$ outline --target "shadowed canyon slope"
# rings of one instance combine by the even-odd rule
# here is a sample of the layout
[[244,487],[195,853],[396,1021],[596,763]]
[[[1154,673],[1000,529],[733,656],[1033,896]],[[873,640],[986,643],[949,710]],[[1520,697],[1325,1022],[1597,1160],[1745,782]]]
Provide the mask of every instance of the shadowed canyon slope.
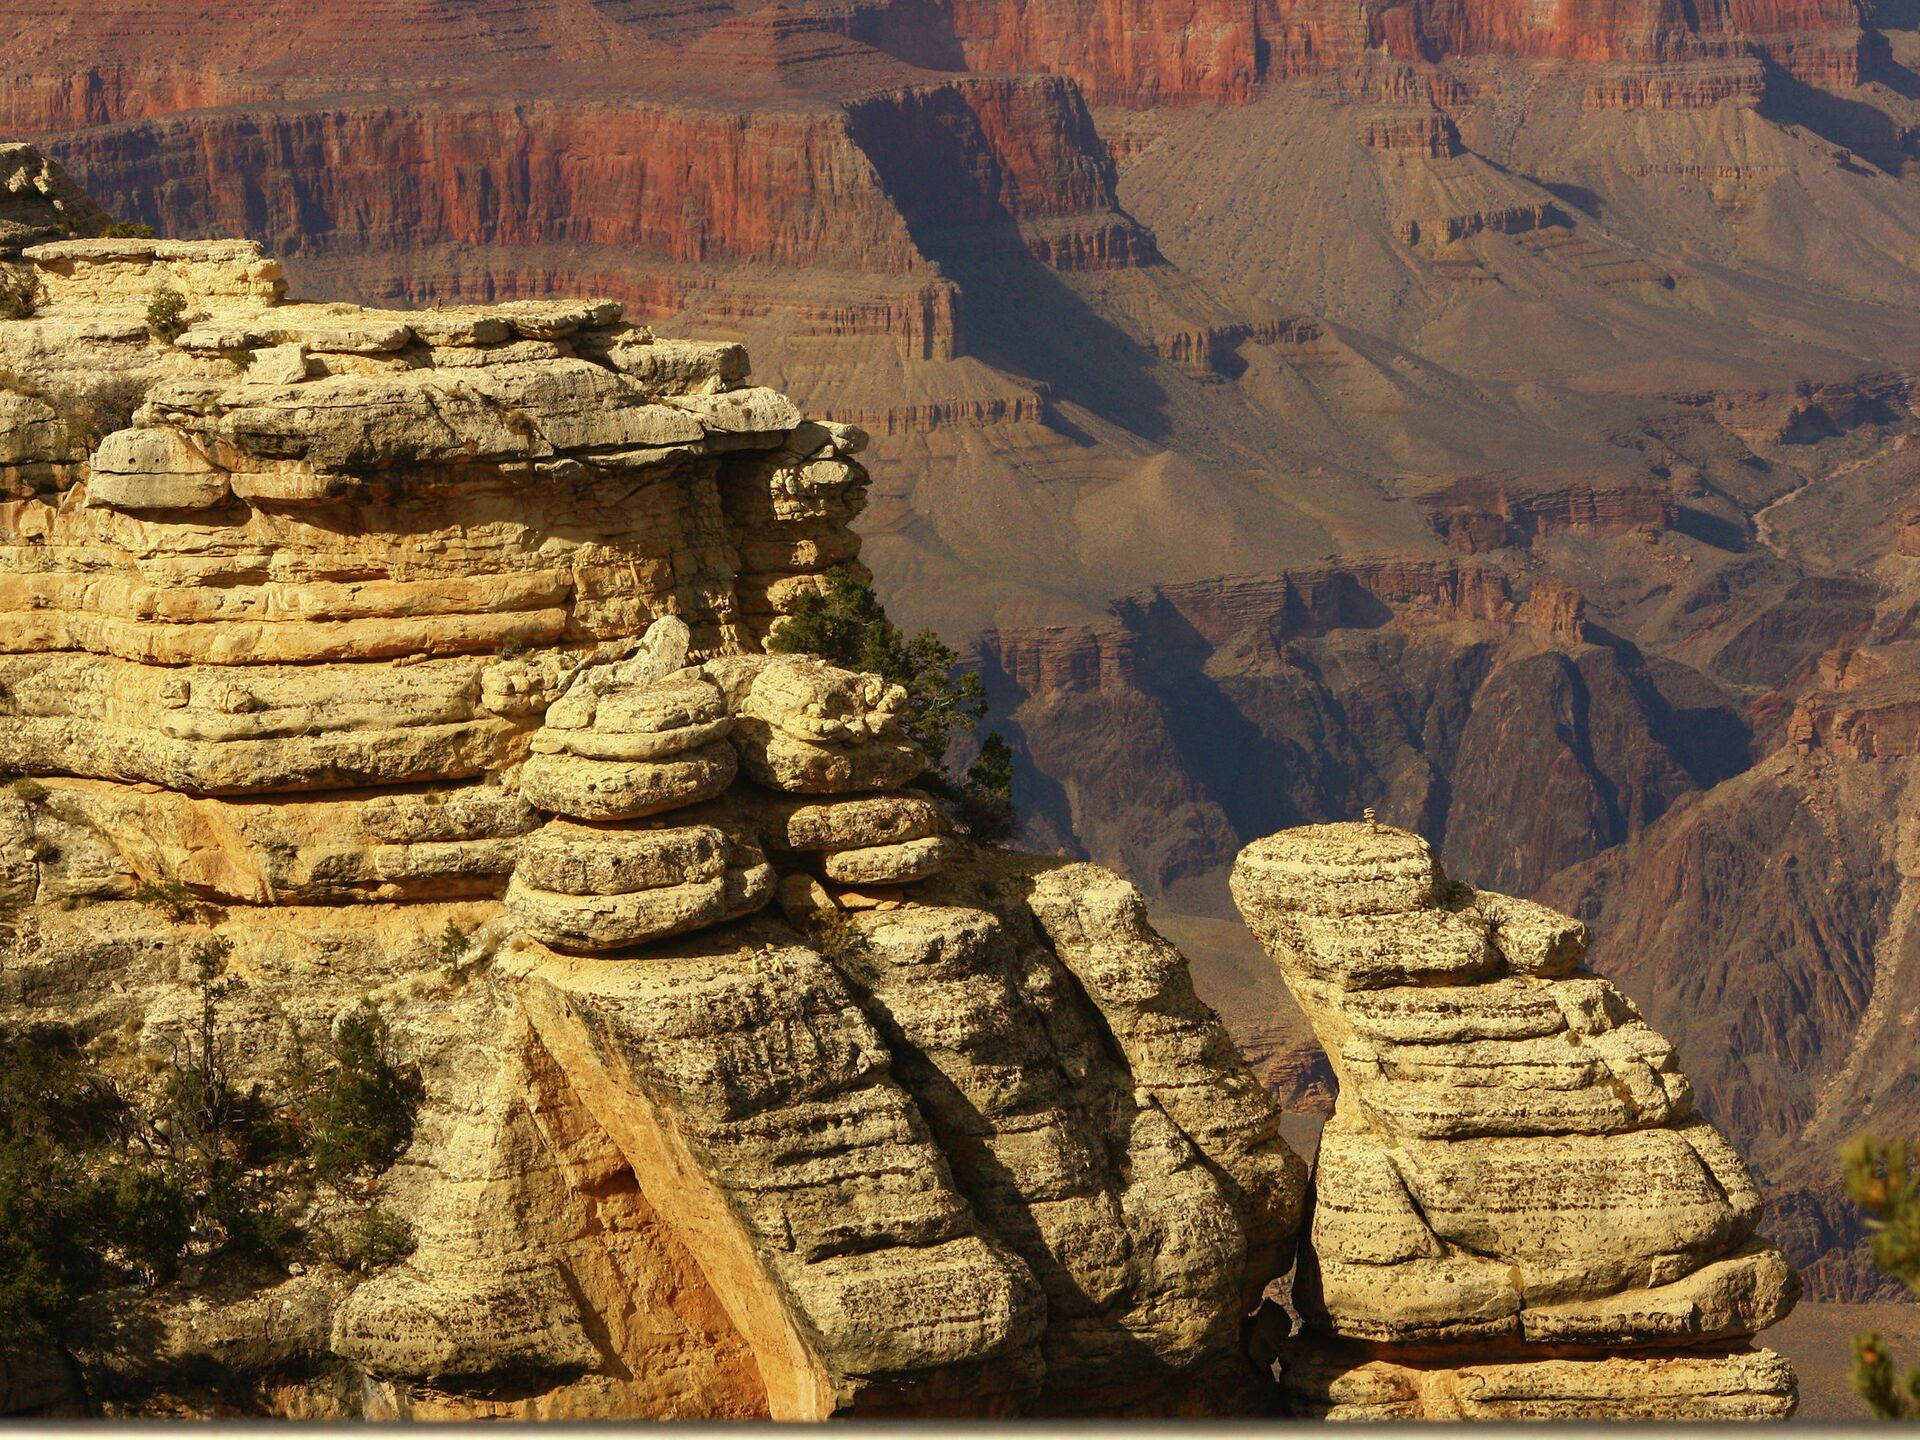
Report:
[[[296,290],[388,304],[610,294],[662,332],[743,339],[766,382],[876,437],[863,556],[898,620],[933,624],[975,654],[1016,755],[1029,841],[1114,865],[1205,927],[1227,914],[1226,869],[1242,844],[1281,826],[1378,811],[1429,836],[1463,878],[1554,900],[1597,922],[1599,968],[1630,982],[1694,1069],[1703,1111],[1727,1128],[1792,1217],[1775,1228],[1815,1294],[1868,1299],[1874,1286],[1831,1178],[1833,1144],[1857,1126],[1914,1129],[1916,1016],[1910,802],[1920,725],[1912,387],[1920,308],[1920,36],[1911,6],[1846,3],[1333,5],[1320,0],[870,0],[680,5],[657,0],[93,8],[0,0],[19,38],[0,73],[0,131],[41,142],[112,212],[178,237],[248,234],[285,259]],[[1223,946],[1212,971],[1242,1040],[1297,1097],[1325,1084],[1302,1027],[1274,1029],[1275,986]]]

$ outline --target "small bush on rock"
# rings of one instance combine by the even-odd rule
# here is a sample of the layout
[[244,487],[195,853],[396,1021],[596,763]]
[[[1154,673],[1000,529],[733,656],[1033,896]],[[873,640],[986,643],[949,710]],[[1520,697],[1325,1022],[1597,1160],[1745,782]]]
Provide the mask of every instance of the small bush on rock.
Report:
[[196,1231],[244,1253],[263,1257],[277,1254],[289,1240],[294,1226],[286,1203],[300,1156],[299,1136],[283,1106],[273,1104],[258,1084],[243,1089],[233,1076],[229,1038],[219,1025],[218,1006],[238,985],[222,973],[233,943],[218,938],[202,943],[191,955],[201,1008],[195,1028],[179,1042],[172,1059],[154,1129],[165,1141],[193,1213]]
[[341,1022],[331,1045],[331,1061],[307,1107],[308,1151],[317,1175],[335,1183],[381,1171],[393,1163],[412,1140],[415,1117],[423,1092],[419,1076],[396,1063],[388,1024],[371,1005],[363,1003]]
[[170,344],[186,331],[188,324],[186,319],[187,301],[179,292],[171,289],[163,289],[155,293],[146,311],[145,319],[148,330],[156,338]]
[[327,1232],[319,1245],[323,1255],[342,1269],[357,1271],[376,1270],[398,1262],[413,1253],[417,1243],[411,1226],[402,1218],[376,1205],[361,1211],[339,1226]]
[[154,1282],[172,1275],[187,1241],[184,1198],[141,1141],[140,1118],[112,1083],[89,1067],[71,1036],[39,1031],[0,1044],[0,1350],[30,1346],[63,1349],[83,1333],[77,1304],[86,1294],[110,1284]]
[[[1912,1163],[1906,1141],[1883,1142],[1863,1135],[1842,1152],[1848,1196],[1867,1214],[1874,1258],[1881,1267],[1920,1294],[1920,1168]],[[1878,1333],[1870,1332],[1855,1336],[1852,1383],[1876,1419],[1920,1421],[1920,1368],[1907,1368],[1897,1373],[1887,1346]]]
[[933,768],[923,781],[975,837],[989,842],[1010,838],[1016,825],[1012,795],[1013,757],[1011,748],[997,732],[988,734],[975,763],[958,783],[944,772],[944,764],[955,734],[974,731],[988,707],[979,675],[955,671],[959,656],[929,628],[908,636],[890,621],[874,589],[842,566],[827,572],[824,592],[803,592],[766,641],[771,653],[809,653],[848,670],[874,673],[905,688],[909,702],[904,724],[909,735],[929,757]]
[[468,932],[449,920],[439,938],[436,954],[441,965],[449,974],[457,977],[461,960],[465,953],[471,938]]
[[35,301],[31,283],[0,268],[0,320],[17,320],[29,318],[35,313]]
[[150,906],[174,920],[188,920],[199,903],[197,897],[184,883],[174,880],[144,883],[133,892],[131,898],[138,903]]
[[154,239],[156,233],[153,226],[141,222],[121,221],[114,221],[105,226],[101,232],[101,238],[112,239]]

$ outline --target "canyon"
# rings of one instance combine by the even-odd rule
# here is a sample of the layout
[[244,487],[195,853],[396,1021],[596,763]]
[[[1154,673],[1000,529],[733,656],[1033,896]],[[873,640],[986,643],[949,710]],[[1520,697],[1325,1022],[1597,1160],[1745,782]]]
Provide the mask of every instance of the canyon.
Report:
[[1194,958],[1196,982],[1285,1107],[1329,1111],[1335,1082],[1305,1020],[1235,921],[1227,880],[1236,853],[1275,829],[1377,813],[1430,839],[1455,875],[1550,903],[1594,923],[1593,959],[1679,1047],[1707,1115],[1751,1162],[1774,1208],[1771,1232],[1819,1299],[1890,1300],[1836,1182],[1835,1146],[1855,1130],[1917,1127],[1910,826],[1916,722],[1912,375],[1920,29],[1897,4],[1503,5],[961,0],[684,6],[641,0],[461,7],[432,3],[84,10],[26,0],[1,6],[20,38],[0,80],[0,132],[38,143],[110,212],[176,238],[246,235],[282,261],[296,291],[386,308],[606,295],[660,337],[736,341],[806,413],[872,433],[860,556],[899,621],[933,626],[970,653],[1015,752],[1025,843],[1125,873]]
[[[201,1110],[297,1087],[312,1041],[369,1026],[409,1077],[406,1130],[362,1177],[293,1189],[294,1155],[235,1151],[239,1171],[285,1187],[281,1223],[243,1244],[232,1211],[201,1210],[170,1263],[73,1293],[48,1333],[0,1335],[0,1410],[58,1415],[457,1419],[1199,1416],[1785,1419],[1798,1404],[1793,1366],[1753,1338],[1791,1313],[1802,1282],[1758,1227],[1764,1204],[1747,1166],[1702,1117],[1673,1048],[1587,960],[1587,926],[1533,902],[1451,881],[1425,838],[1375,822],[1290,828],[1241,852],[1232,896],[1333,1063],[1340,1097],[1310,1173],[1286,1121],[1131,883],[1101,866],[991,846],[939,803],[907,687],[783,648],[784,629],[858,552],[870,437],[755,384],[738,345],[659,338],[604,298],[399,311],[288,300],[282,267],[254,242],[128,236],[31,146],[6,146],[0,411],[0,1028],[17,1063],[57,1040],[87,1056],[90,1092],[132,1105],[205,1072]],[[124,1142],[159,1154],[195,1119],[176,1108]],[[392,1239],[377,1254],[337,1240],[376,1221]]]

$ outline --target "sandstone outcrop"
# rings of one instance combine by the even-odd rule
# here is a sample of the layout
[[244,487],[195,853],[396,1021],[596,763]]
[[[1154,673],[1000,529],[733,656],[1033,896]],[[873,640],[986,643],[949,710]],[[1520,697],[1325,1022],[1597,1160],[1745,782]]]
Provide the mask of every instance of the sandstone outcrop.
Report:
[[[783,396],[746,386],[738,347],[655,340],[606,301],[405,313],[282,303],[279,267],[248,243],[90,240],[29,247],[36,313],[0,328],[0,365],[18,380],[5,389],[8,517],[0,592],[0,768],[58,777],[77,824],[111,830],[123,855],[120,889],[171,879],[221,899],[297,902],[505,877],[513,845],[535,820],[516,790],[484,779],[524,765],[527,795],[591,821],[716,794],[734,775],[716,690],[694,681],[622,716],[573,698],[543,730],[542,712],[580,665],[608,659],[655,614],[684,614],[699,652],[750,647],[812,573],[851,555],[843,529],[865,486],[858,431],[807,423]],[[179,296],[182,330],[153,334],[146,311],[161,293]]]
[[1792,1411],[1796,1388],[1786,1362],[1745,1342],[1792,1308],[1800,1282],[1777,1250],[1756,1235],[1761,1199],[1747,1168],[1711,1125],[1692,1114],[1692,1091],[1669,1046],[1611,984],[1585,970],[1586,926],[1540,905],[1450,882],[1424,839],[1370,820],[1287,831],[1247,847],[1233,870],[1233,896],[1321,1038],[1341,1088],[1315,1164],[1313,1213],[1294,1292],[1307,1329],[1279,1352],[1283,1384],[1300,1413],[1344,1418],[1777,1418]]
[[305,1273],[235,1275],[212,1323],[196,1281],[160,1287],[122,1318],[166,1339],[83,1354],[88,1390],[134,1412],[209,1382],[267,1413],[396,1416],[819,1418],[837,1414],[1226,1413],[1265,1403],[1239,1334],[1263,1287],[1288,1264],[1306,1182],[1276,1113],[1128,885],[1105,871],[989,851],[963,838],[927,792],[900,687],[760,645],[791,599],[857,555],[865,438],[751,384],[738,346],[657,339],[609,302],[521,302],[417,312],[286,301],[280,267],[249,243],[114,239],[26,246],[33,314],[0,320],[0,937],[0,1032],[49,1023],[79,1032],[144,1085],[194,1008],[182,947],[227,939],[237,1066],[272,1087],[302,1040],[366,998],[381,1008],[426,1090],[412,1145],[380,1182],[378,1202],[413,1229],[413,1253],[370,1274],[309,1254]]

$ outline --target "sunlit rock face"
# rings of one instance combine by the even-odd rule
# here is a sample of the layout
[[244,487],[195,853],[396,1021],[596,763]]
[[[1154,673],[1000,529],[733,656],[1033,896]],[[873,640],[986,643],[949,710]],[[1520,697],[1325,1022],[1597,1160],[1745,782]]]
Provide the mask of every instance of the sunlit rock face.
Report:
[[1288,830],[1247,847],[1232,874],[1235,899],[1310,1019],[1340,1083],[1339,1101],[1322,1139],[1296,1295],[1307,1329],[1279,1353],[1290,1401],[1303,1413],[1343,1418],[1777,1418],[1792,1412],[1796,1391],[1790,1366],[1748,1339],[1789,1312],[1800,1283],[1779,1252],[1756,1234],[1762,1202],[1746,1167],[1710,1124],[1692,1115],[1692,1091],[1671,1047],[1612,984],[1584,969],[1586,926],[1540,905],[1449,881],[1425,839],[1372,821]]
[[[1265,1096],[1129,886],[1109,872],[975,846],[931,798],[897,685],[761,647],[779,616],[835,564],[857,564],[865,437],[751,384],[738,346],[657,339],[609,302],[526,302],[422,312],[286,302],[279,266],[251,243],[47,238],[96,221],[54,169],[5,151],[38,188],[0,215],[0,268],[21,314],[0,318],[0,930],[0,1030],[68,1028],[136,1091],[161,1069],[199,1005],[183,955],[212,937],[231,943],[222,1013],[239,1079],[273,1095],[310,1040],[364,1000],[378,1007],[426,1093],[410,1147],[368,1197],[412,1229],[412,1253],[372,1272],[310,1254],[294,1268],[192,1271],[111,1317],[142,1337],[80,1354],[88,1393],[133,1413],[236,1405],[287,1416],[816,1418],[839,1414],[1257,1413],[1271,1392],[1240,1346],[1243,1319],[1290,1260],[1306,1179]],[[58,1366],[4,1404],[71,1404]]]

